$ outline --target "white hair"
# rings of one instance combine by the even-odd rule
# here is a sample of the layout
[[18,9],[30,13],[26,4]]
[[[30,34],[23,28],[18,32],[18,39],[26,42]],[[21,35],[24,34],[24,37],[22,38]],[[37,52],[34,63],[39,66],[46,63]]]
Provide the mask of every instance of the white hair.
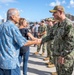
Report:
[[7,13],[7,20],[9,20],[11,16],[16,14],[18,11],[17,9],[13,8],[12,8],[8,10]]

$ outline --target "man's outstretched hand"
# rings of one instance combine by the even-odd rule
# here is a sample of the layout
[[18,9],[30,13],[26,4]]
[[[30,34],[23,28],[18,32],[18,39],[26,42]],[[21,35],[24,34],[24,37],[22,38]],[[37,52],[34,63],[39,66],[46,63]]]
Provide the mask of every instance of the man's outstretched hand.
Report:
[[35,40],[37,45],[40,44],[41,44],[42,39],[37,39]]

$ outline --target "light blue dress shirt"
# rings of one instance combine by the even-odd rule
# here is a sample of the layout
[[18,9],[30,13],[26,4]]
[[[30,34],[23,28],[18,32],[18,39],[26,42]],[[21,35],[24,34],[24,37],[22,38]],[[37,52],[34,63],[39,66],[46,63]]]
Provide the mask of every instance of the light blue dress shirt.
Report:
[[18,28],[14,23],[9,20],[8,21],[0,25],[0,68],[5,69],[14,69],[18,66],[21,66],[19,64],[19,60],[18,59],[20,47],[22,47],[27,41],[21,34]]

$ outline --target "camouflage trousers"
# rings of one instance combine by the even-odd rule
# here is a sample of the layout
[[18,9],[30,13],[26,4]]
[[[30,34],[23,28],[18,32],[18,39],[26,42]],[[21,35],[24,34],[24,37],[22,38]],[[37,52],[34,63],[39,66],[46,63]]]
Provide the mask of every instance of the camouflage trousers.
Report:
[[73,55],[69,54],[70,55],[65,56],[65,63],[63,65],[58,63],[58,57],[56,55],[54,58],[54,63],[56,67],[56,72],[57,70],[58,75],[72,75],[74,63],[74,59]]
[[44,53],[46,49],[46,43],[45,43],[41,45],[37,45],[37,52],[39,52],[41,48],[42,45],[42,53]]
[[51,58],[49,60],[52,64],[54,62],[53,59],[52,53],[53,54],[52,46],[51,42],[47,42],[47,57]]

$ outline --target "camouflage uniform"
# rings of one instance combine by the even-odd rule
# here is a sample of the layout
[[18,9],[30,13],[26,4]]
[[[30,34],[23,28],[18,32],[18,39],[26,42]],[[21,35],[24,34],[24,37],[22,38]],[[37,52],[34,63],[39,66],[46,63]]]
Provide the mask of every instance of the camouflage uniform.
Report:
[[[58,75],[71,75],[73,71],[74,59],[73,55],[74,57],[74,29],[73,25],[69,19],[67,17],[63,22],[59,23],[58,23],[55,25],[53,27],[50,32],[49,36],[46,36],[46,37],[42,39],[42,43],[47,42],[53,39],[54,39],[53,48],[54,52],[53,50],[54,62],[54,63],[56,66],[56,68]],[[64,64],[62,64],[58,63],[58,58],[61,56],[65,58],[65,60]]]
[[[53,45],[53,40],[49,41],[47,43],[47,57],[51,58],[49,60],[52,64],[53,62],[53,58],[52,54],[53,50],[52,51]],[[48,25],[47,26],[47,35],[49,35],[50,31],[50,30],[52,27]]]
[[[47,27],[45,25],[41,26],[41,24],[38,28],[38,33],[40,33],[40,34],[46,31]],[[42,44],[42,53],[44,53],[46,48],[46,44]],[[37,52],[39,52],[41,47],[41,45],[38,45],[37,48]],[[45,33],[44,35],[38,36],[38,38],[43,38],[47,35]]]

